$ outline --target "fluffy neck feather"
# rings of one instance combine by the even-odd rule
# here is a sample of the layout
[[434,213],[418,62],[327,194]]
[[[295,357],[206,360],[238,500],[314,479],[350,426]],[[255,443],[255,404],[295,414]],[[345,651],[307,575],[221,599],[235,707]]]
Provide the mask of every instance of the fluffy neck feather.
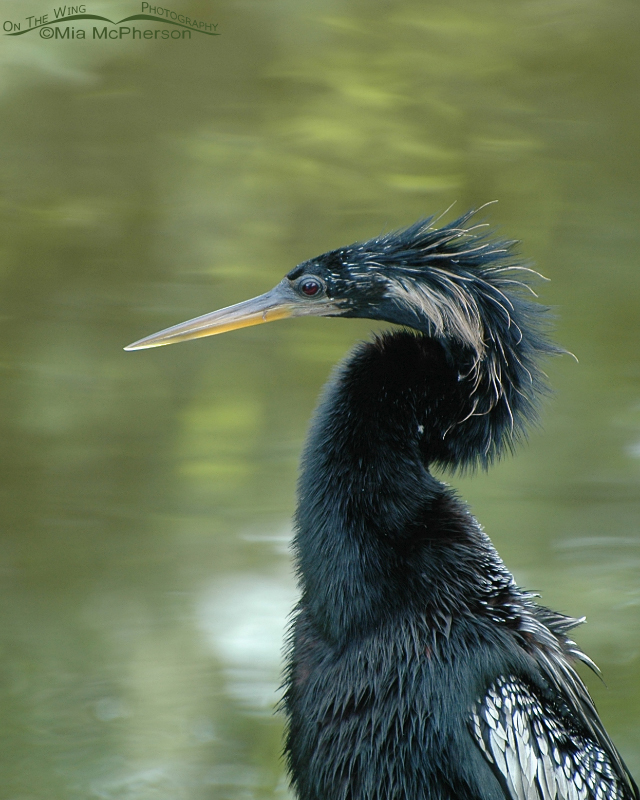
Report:
[[437,340],[400,331],[359,347],[329,384],[316,415],[305,452],[300,483],[295,546],[304,602],[329,639],[339,640],[355,629],[362,631],[390,615],[427,609],[437,623],[484,595],[494,578],[503,585],[507,574],[489,542],[452,492],[429,473],[429,464],[451,458],[456,439],[454,422],[468,415],[468,393],[451,356]]

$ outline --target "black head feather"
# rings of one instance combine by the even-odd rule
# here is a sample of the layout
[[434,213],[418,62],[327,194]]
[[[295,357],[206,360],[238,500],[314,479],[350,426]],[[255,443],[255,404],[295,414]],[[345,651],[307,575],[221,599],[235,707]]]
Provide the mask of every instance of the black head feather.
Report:
[[440,433],[444,444],[435,460],[448,467],[463,468],[479,464],[486,466],[523,436],[527,424],[537,420],[538,399],[547,389],[539,364],[540,356],[562,352],[546,336],[548,309],[531,299],[530,278],[538,274],[520,262],[514,251],[516,242],[496,238],[484,224],[469,225],[476,211],[472,211],[441,228],[434,227],[434,217],[416,222],[411,226],[333,251],[301,264],[287,276],[290,281],[303,282],[311,276],[321,277],[326,298],[334,304],[333,316],[373,318],[407,326],[440,343],[455,386],[448,385],[450,417],[443,417]]

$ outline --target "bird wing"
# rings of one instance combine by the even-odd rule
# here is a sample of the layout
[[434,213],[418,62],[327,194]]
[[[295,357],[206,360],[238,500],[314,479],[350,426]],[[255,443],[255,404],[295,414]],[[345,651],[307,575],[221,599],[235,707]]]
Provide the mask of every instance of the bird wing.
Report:
[[506,790],[509,800],[626,800],[632,796],[619,778],[607,752],[594,741],[580,733],[577,726],[553,708],[551,703],[544,703],[525,682],[512,676],[498,679],[472,709],[471,728],[476,741]]

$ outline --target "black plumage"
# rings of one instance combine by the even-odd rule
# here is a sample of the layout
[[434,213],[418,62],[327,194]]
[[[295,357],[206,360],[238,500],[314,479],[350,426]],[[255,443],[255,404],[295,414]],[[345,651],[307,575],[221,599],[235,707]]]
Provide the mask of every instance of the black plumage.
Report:
[[405,326],[359,346],[330,379],[313,421],[302,461],[294,549],[301,594],[291,630],[283,706],[289,722],[286,753],[294,787],[300,800],[578,800],[639,799],[637,787],[605,731],[585,687],[572,665],[577,660],[593,666],[568,635],[580,621],[549,611],[516,585],[491,543],[455,492],[431,473],[432,466],[460,469],[486,465],[513,446],[536,417],[537,401],[545,388],[538,360],[557,351],[544,334],[545,310],[526,295],[528,270],[515,260],[511,243],[493,239],[467,215],[437,230],[431,220],[311,259],[292,270],[274,290],[254,300],[184,323],[133,344],[130,348],[150,347],[288,316],[313,315],[373,318]]

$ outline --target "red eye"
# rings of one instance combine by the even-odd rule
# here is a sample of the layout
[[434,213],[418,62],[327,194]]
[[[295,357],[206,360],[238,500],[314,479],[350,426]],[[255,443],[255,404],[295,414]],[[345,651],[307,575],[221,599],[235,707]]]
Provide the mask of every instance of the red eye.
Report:
[[323,289],[321,284],[318,280],[311,278],[303,279],[299,285],[300,291],[307,296],[314,296],[319,293]]

